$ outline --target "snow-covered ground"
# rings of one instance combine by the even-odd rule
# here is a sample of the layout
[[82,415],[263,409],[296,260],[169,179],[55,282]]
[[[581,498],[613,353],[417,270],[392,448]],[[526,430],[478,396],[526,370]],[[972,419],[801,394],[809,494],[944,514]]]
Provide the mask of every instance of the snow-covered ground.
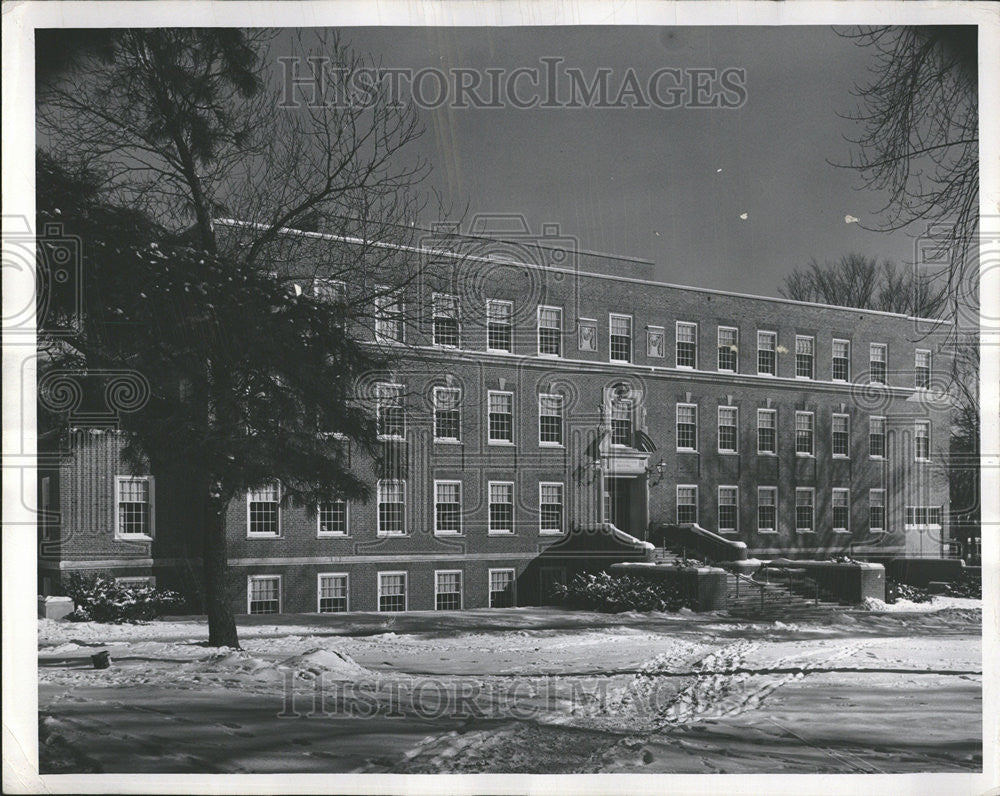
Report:
[[[684,773],[973,771],[982,768],[980,601],[937,598],[933,603],[908,606],[873,604],[866,610],[811,608],[792,610],[780,621],[739,619],[725,614],[603,614],[534,608],[437,613],[322,615],[241,618],[241,653],[208,647],[205,621],[182,617],[135,626],[39,620],[39,689],[42,772],[99,771],[114,772],[673,772]],[[112,655],[111,669],[94,670],[89,656],[105,649]]]

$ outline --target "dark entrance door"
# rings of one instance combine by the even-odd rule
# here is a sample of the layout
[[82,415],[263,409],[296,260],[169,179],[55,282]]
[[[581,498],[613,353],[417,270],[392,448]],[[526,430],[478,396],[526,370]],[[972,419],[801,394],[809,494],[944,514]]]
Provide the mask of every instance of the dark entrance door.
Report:
[[631,522],[631,479],[624,478],[608,477],[605,483],[605,518],[622,531],[632,533]]

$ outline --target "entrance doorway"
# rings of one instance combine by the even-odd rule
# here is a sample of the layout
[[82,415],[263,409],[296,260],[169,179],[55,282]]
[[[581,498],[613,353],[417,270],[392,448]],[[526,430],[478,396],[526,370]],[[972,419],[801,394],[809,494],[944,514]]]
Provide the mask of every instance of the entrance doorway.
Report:
[[628,533],[633,533],[632,522],[632,503],[631,498],[636,478],[606,477],[605,481],[604,496],[604,513],[605,519],[619,529]]

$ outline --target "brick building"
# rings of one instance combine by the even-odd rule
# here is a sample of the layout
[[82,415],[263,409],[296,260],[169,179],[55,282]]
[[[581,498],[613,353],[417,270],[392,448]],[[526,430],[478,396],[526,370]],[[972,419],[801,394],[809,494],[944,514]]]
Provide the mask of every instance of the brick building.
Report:
[[[936,385],[949,370],[948,353],[935,345],[939,321],[665,284],[648,279],[650,263],[578,251],[559,241],[507,244],[478,240],[449,252],[432,245],[402,252],[421,268],[420,278],[377,304],[372,331],[357,330],[398,353],[394,367],[359,384],[359,395],[376,410],[391,465],[377,471],[359,454],[351,465],[372,477],[374,499],[369,503],[332,503],[309,510],[282,506],[279,482],[230,505],[228,521],[235,610],[240,613],[358,610],[422,610],[516,604],[540,600],[548,582],[612,561],[642,556],[661,525],[690,522],[747,544],[752,556],[814,558],[843,553],[880,560],[901,554],[941,555],[947,538],[948,490],[943,461],[948,449],[950,412]],[[40,463],[40,503],[43,515],[40,573],[43,589],[57,589],[59,577],[69,571],[102,571],[197,590],[197,544],[183,494],[155,473],[130,473],[119,462],[120,434],[79,428],[70,435],[70,450]],[[303,289],[351,295],[353,285],[321,279],[301,280]],[[351,245],[312,234],[319,246]]]

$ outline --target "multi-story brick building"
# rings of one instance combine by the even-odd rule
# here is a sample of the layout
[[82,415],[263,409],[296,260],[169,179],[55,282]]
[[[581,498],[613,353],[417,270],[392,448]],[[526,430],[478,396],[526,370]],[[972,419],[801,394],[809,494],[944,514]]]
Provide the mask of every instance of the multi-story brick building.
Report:
[[[369,503],[331,503],[309,510],[282,506],[280,482],[231,503],[227,525],[237,612],[427,609],[500,605],[537,600],[547,580],[566,578],[583,559],[542,553],[577,529],[609,558],[636,556],[661,525],[694,522],[715,533],[745,542],[753,556],[813,557],[844,553],[882,559],[901,554],[940,554],[947,538],[948,490],[943,461],[948,448],[950,414],[936,375],[949,372],[948,353],[935,345],[939,321],[659,283],[648,279],[649,263],[575,251],[569,244],[519,242],[516,262],[508,245],[479,240],[448,252],[435,245],[403,252],[423,269],[397,296],[379,299],[370,340],[396,352],[393,367],[359,384],[359,393],[377,412],[389,462],[376,471],[360,454],[351,465],[370,474],[375,498]],[[157,474],[127,472],[118,461],[119,434],[77,430],[67,453],[39,473],[44,524],[40,563],[45,589],[66,571],[101,570],[123,577],[156,577],[164,584],[196,584],[195,525],[184,513],[189,501]],[[352,286],[318,280],[314,289],[352,296]],[[324,246],[352,245],[313,235]]]

